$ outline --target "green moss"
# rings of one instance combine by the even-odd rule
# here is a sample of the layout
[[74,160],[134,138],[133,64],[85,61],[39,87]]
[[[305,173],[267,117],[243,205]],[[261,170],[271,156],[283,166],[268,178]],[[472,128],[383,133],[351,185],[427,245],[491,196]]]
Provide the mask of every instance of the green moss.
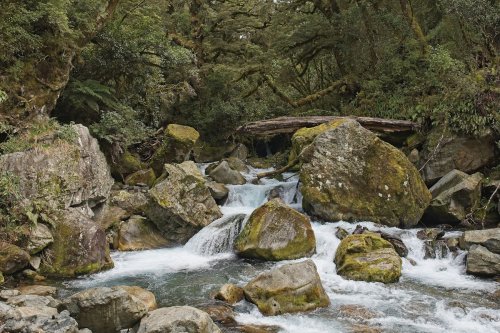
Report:
[[177,141],[194,146],[194,145],[199,138],[199,133],[192,127],[175,124],[171,124],[167,126],[165,132],[165,136],[174,138]]
[[0,274],[0,285],[2,285],[5,281],[4,277],[1,271]]
[[149,186],[150,187],[152,187],[156,180],[156,176],[153,169],[149,168],[151,169],[144,170],[140,170],[126,177],[125,182],[126,184],[130,185],[145,184]]

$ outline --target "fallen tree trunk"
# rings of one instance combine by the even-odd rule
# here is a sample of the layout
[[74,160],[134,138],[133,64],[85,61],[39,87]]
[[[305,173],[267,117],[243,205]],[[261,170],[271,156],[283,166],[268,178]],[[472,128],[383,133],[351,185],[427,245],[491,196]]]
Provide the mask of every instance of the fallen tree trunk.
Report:
[[[303,127],[312,127],[344,117],[334,116],[307,116],[303,117],[282,117],[266,120],[251,122],[237,128],[236,134],[256,136],[271,136],[279,134],[291,134]],[[420,125],[410,121],[365,117],[349,117],[358,121],[364,127],[375,132],[385,134],[409,134],[416,131]]]

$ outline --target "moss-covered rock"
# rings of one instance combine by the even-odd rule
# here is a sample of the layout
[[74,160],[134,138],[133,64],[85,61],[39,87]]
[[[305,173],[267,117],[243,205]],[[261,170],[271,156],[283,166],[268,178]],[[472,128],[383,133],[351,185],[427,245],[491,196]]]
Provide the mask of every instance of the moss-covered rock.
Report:
[[146,164],[141,161],[140,157],[136,154],[134,154],[127,150],[125,150],[117,159],[109,158],[112,173],[115,178],[120,180],[127,176],[143,169],[146,167]]
[[17,272],[29,265],[29,261],[30,257],[28,253],[22,249],[15,245],[3,242],[0,242],[0,272],[7,274],[12,274]]
[[126,177],[125,182],[128,185],[132,185],[132,186],[140,184],[144,184],[150,187],[152,187],[155,182],[156,178],[155,171],[151,168],[143,170],[141,170],[137,171],[130,175]]
[[398,281],[401,275],[402,261],[398,254],[394,249],[390,242],[386,241],[379,234],[366,233],[360,234],[350,235],[343,239],[337,249],[334,260],[337,267],[337,273],[347,279],[371,282],[393,283]]
[[165,170],[165,179],[155,185],[149,192],[150,200],[145,210],[145,212],[149,219],[154,222],[166,238],[174,244],[184,244],[196,233],[201,229],[222,216],[222,214],[206,185],[202,175],[193,162],[189,161],[179,164],[167,164],[164,166]]
[[390,226],[409,227],[416,225],[430,202],[431,195],[416,168],[401,151],[380,139],[373,133],[365,129],[353,119],[343,119],[338,121],[328,130],[317,136],[312,143],[302,151],[301,158],[302,165],[300,173],[301,188],[304,210],[312,215],[328,221],[371,221]]
[[65,210],[59,211],[57,222],[52,232],[55,241],[45,250],[40,269],[41,274],[57,277],[73,277],[79,275],[93,273],[104,269],[113,268],[113,263],[109,254],[109,248],[104,230],[86,215],[76,208],[70,208]]
[[194,128],[175,124],[169,124],[165,130],[161,145],[155,152],[151,160],[151,166],[157,175],[161,174],[163,170],[163,165],[166,163],[181,163],[189,159],[191,153],[200,135]]
[[291,313],[309,311],[321,307],[327,307],[330,303],[328,296],[324,290],[314,262],[311,259],[297,263],[287,264],[275,269],[262,273],[250,281],[244,288],[245,297],[249,301],[257,305],[259,311],[265,315],[278,315],[286,313]]
[[310,256],[314,253],[316,246],[315,236],[308,217],[289,207],[279,199],[273,199],[257,209],[253,212],[244,228],[235,241],[234,248],[237,254],[243,257],[277,261],[282,260],[296,259],[304,257]]

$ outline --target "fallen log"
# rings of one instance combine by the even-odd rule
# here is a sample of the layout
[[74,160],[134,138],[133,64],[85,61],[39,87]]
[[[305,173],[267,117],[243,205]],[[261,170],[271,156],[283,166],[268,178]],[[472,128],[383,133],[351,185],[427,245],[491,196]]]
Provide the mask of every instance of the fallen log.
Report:
[[[293,117],[285,116],[266,120],[251,122],[241,126],[236,129],[236,134],[243,135],[249,135],[257,137],[273,136],[279,134],[291,134],[303,127],[312,127],[344,117],[334,116],[315,116]],[[362,126],[374,132],[385,134],[410,134],[416,131],[420,127],[417,123],[403,120],[387,119],[368,117],[358,117],[352,116],[348,117],[357,120]]]

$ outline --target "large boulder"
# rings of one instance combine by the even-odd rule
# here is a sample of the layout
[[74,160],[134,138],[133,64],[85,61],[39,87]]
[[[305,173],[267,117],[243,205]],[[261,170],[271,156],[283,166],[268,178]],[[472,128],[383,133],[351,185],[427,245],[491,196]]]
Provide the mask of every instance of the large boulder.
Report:
[[171,124],[167,126],[164,132],[161,145],[155,152],[151,159],[151,166],[157,175],[161,174],[163,170],[163,165],[166,163],[181,163],[188,160],[195,145],[200,135],[193,127]]
[[424,222],[428,225],[446,224],[457,225],[466,218],[467,214],[471,213],[480,203],[481,195],[481,185],[483,178],[480,173],[470,175],[458,170],[453,170],[438,181],[430,190],[433,198],[423,217]]
[[146,307],[148,311],[152,311],[156,309],[157,309],[157,304],[155,296],[153,293],[147,290],[137,286],[118,286],[118,288],[120,288],[124,290],[130,295],[137,298],[138,299],[142,302],[143,302]]
[[360,234],[350,235],[342,240],[337,249],[334,260],[337,268],[337,273],[347,279],[374,282],[390,283],[398,281],[401,275],[402,261],[398,254],[390,243],[377,234],[368,233]]
[[477,138],[450,133],[449,129],[443,132],[443,127],[437,127],[428,134],[426,142],[421,153],[420,163],[423,167],[423,174],[426,182],[433,183],[450,172],[455,169],[468,173],[474,172],[489,164],[494,160],[495,155],[495,141],[492,135],[486,135]]
[[19,181],[19,194],[24,198],[31,200],[43,200],[47,206],[58,207],[62,205],[66,208],[85,204],[92,207],[106,199],[114,182],[112,178],[104,155],[100,150],[96,139],[91,136],[88,129],[81,125],[74,125],[70,128],[74,131],[74,138],[70,142],[58,139],[57,136],[48,141],[43,149],[34,149],[0,156],[0,173],[8,172],[16,175]]
[[373,133],[365,129],[353,119],[343,119],[336,122],[332,128],[317,136],[311,144],[302,151],[301,156],[302,167],[300,173],[300,179],[302,183],[303,205],[305,211],[324,220],[333,221],[343,220],[350,221],[371,221],[390,226],[411,227],[417,224],[431,200],[431,195],[416,168],[401,151],[380,139]]
[[467,256],[466,263],[466,269],[467,273],[480,276],[492,277],[500,275],[500,254],[494,253],[490,251],[485,247],[481,245],[474,244],[469,248],[469,252]]
[[492,228],[492,229],[465,231],[461,239],[460,240],[460,244],[463,249],[468,249],[474,245],[480,245],[484,247],[493,253],[500,254],[500,228]]
[[27,249],[31,255],[36,254],[40,252],[53,242],[53,237],[51,232],[48,226],[42,223],[37,223],[31,230],[28,242]]
[[142,215],[149,201],[149,196],[146,190],[142,191],[127,190],[123,189],[110,192],[110,197],[107,202],[97,209],[95,210],[95,215],[93,219],[104,229],[108,229],[111,225],[116,224],[123,220],[127,219],[133,215]]
[[298,263],[287,264],[275,269],[262,273],[248,283],[244,288],[245,297],[249,301],[257,305],[258,309],[265,315],[278,315],[286,313],[290,313],[308,311],[321,307],[325,307],[329,305],[330,301],[323,287],[315,265],[313,261],[309,259]]
[[12,274],[23,269],[24,268],[29,265],[30,256],[27,252],[15,245],[3,242],[0,242],[0,272],[7,274]]
[[4,311],[5,307],[0,302],[0,322],[4,322],[0,329],[1,331],[7,333],[31,332],[42,333],[80,333],[77,322],[70,315],[68,311],[63,311],[57,314],[57,310],[49,307],[40,308],[32,307],[18,307],[20,308],[10,307],[9,311]]
[[60,277],[69,277],[96,272],[105,269],[113,267],[113,263],[109,254],[109,248],[106,238],[105,231],[86,215],[76,208],[67,208],[69,209],[59,211],[53,231],[54,241],[50,246],[45,249],[42,263],[40,269],[43,274]]
[[145,317],[142,319],[137,333],[192,333],[221,333],[221,331],[215,324],[207,313],[195,308],[187,306],[173,306],[175,307],[161,308],[151,312]]
[[202,175],[193,162],[188,161],[180,164],[168,164],[164,165],[166,178],[154,186],[149,192],[151,198],[146,208],[146,214],[156,225],[166,238],[174,244],[184,244],[195,234],[204,227],[222,216],[222,214],[205,183]]
[[273,199],[255,210],[251,215],[248,221],[242,231],[236,239],[234,245],[234,249],[239,256],[267,260],[284,260],[295,259],[310,256],[314,253],[316,246],[315,236],[311,226],[310,219],[306,216],[287,206],[284,202],[279,199]]
[[120,287],[100,287],[90,289],[74,294],[64,301],[63,307],[68,310],[77,321],[80,328],[88,328],[94,332],[107,333],[115,333],[123,329],[133,328],[148,311],[144,302],[128,293],[126,290]]
[[244,177],[240,172],[231,168],[228,162],[224,160],[216,166],[216,167],[209,171],[208,175],[215,181],[219,183],[225,184],[236,185],[241,185],[246,183],[246,179]]
[[121,222],[118,228],[118,244],[117,249],[121,251],[131,251],[153,249],[170,246],[170,241],[166,239],[152,222],[141,216],[133,216],[126,221]]

